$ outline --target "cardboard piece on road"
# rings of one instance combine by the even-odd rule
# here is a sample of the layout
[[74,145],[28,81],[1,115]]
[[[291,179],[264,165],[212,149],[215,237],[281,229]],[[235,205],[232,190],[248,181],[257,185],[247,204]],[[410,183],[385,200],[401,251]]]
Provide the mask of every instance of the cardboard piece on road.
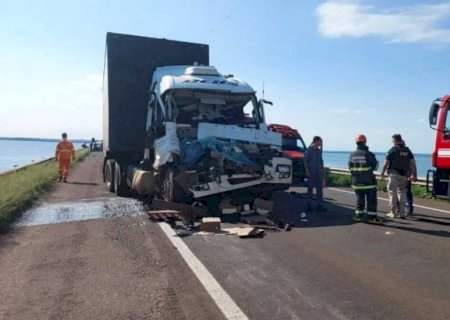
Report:
[[225,234],[232,235],[237,235],[241,238],[254,237],[263,237],[264,235],[264,230],[258,227],[248,226],[242,226],[240,227],[227,228],[221,230],[227,233]]
[[216,217],[204,217],[206,218],[202,218],[202,221],[200,225],[199,230],[205,232],[216,232],[220,230],[221,228],[220,223],[221,225],[221,221],[220,218]]

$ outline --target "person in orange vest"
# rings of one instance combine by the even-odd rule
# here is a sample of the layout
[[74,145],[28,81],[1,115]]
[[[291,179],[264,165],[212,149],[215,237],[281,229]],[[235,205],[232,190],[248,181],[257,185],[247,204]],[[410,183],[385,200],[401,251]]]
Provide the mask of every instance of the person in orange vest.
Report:
[[75,159],[75,150],[72,142],[67,140],[67,133],[63,133],[62,138],[63,140],[58,143],[56,147],[55,155],[55,159],[59,162],[59,182],[64,181],[62,182],[67,182],[67,179],[71,161]]

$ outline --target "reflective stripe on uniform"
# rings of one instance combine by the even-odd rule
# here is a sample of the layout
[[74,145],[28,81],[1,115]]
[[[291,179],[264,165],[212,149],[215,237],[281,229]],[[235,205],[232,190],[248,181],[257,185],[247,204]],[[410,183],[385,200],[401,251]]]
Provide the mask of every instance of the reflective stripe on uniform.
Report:
[[364,190],[373,189],[377,187],[376,185],[359,186],[356,186],[352,185],[351,187],[355,190]]
[[375,212],[369,212],[371,211],[367,212],[367,215],[371,216],[375,216],[378,214]]
[[364,212],[365,211],[361,210],[356,209],[355,212],[355,214],[363,214]]
[[363,172],[370,171],[373,169],[370,167],[352,167],[351,166],[350,171]]

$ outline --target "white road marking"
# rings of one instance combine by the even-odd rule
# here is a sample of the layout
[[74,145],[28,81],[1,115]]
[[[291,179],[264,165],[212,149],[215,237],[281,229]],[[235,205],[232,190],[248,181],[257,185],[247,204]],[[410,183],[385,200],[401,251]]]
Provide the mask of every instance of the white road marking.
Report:
[[[414,204],[414,207],[422,208],[425,209],[439,212],[446,213],[450,213],[450,212],[445,210],[433,208],[431,207],[423,206]],[[341,192],[352,194],[354,194],[354,192],[340,189],[336,188],[328,187],[328,189]],[[389,202],[389,199],[381,198],[382,197],[377,197],[377,199]]]
[[171,242],[177,249],[185,261],[200,281],[227,319],[244,320],[248,318],[212,275],[196,256],[193,253],[184,242],[167,223],[158,223],[162,230],[167,236]]

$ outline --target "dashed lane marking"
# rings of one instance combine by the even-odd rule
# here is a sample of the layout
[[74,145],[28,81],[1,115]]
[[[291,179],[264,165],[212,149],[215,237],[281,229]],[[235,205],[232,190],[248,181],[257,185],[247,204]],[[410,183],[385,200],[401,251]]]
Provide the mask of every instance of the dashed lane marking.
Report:
[[220,309],[227,319],[234,320],[248,320],[248,318],[228,294],[220,285],[208,270],[193,253],[184,242],[167,223],[158,223],[162,230],[167,236],[171,242],[176,248],[190,268],[194,273],[210,295],[218,307]]
[[[422,208],[424,209],[431,210],[444,213],[450,213],[450,212],[445,210],[433,208],[431,207],[423,206],[414,204],[414,207]],[[336,188],[328,187],[328,189],[345,193],[354,194],[354,192],[349,191]],[[377,199],[389,202],[389,199],[381,198],[382,197],[377,197]]]

